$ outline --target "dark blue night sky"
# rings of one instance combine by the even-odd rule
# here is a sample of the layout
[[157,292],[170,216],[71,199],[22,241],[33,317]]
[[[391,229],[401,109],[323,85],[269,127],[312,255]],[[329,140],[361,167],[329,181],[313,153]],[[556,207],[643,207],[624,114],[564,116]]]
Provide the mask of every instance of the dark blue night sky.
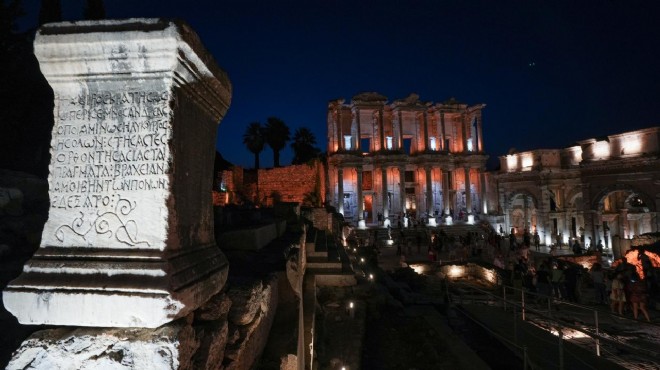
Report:
[[[221,67],[228,72],[234,87],[233,103],[218,132],[217,147],[224,157],[235,164],[250,167],[254,159],[242,143],[242,135],[250,121],[265,121],[268,116],[279,116],[294,130],[302,126],[309,127],[316,136],[322,151],[326,149],[326,107],[329,100],[343,97],[348,100],[358,92],[377,91],[394,100],[415,92],[424,100],[439,102],[452,97],[469,104],[484,103],[484,135],[486,150],[493,157],[505,154],[511,146],[521,150],[567,146],[578,140],[658,125],[657,108],[660,97],[660,68],[658,62],[660,42],[660,1],[574,1],[466,1],[332,1],[195,1],[105,0],[108,18],[147,17],[172,17],[184,19],[196,30]],[[63,0],[65,20],[82,18],[82,0]],[[36,24],[38,1],[23,0],[26,14],[21,23],[24,28]],[[262,166],[272,166],[272,152],[267,147],[262,154]],[[293,153],[288,148],[281,157],[282,164],[289,164]]]

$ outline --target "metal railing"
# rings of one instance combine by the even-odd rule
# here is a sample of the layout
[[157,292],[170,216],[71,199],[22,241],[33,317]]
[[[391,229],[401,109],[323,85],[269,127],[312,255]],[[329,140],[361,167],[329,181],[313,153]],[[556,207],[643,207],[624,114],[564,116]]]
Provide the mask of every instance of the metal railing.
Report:
[[[564,369],[564,359],[567,353],[584,364],[586,368],[595,368],[585,362],[579,357],[566,351],[564,344],[565,332],[572,330],[592,339],[595,355],[601,357],[604,351],[602,342],[619,349],[634,353],[648,361],[658,362],[657,350],[638,347],[615,339],[608,335],[603,335],[598,315],[604,312],[595,308],[553,298],[552,296],[544,295],[504,285],[501,294],[484,290],[468,284],[455,282],[450,285],[469,291],[476,292],[480,295],[489,297],[489,301],[496,302],[497,306],[501,306],[505,312],[511,310],[513,314],[513,341],[495,332],[471,317],[474,322],[505,343],[516,349],[523,360],[525,370],[531,363],[527,347],[518,343],[518,319],[529,321],[528,314],[533,314],[535,321],[545,320],[555,326],[559,340],[557,363],[560,369]],[[564,321],[560,321],[553,313],[557,313],[559,305],[563,306],[564,310],[568,307],[574,310],[581,311],[581,318],[592,317],[593,321],[583,322],[582,326],[570,324]],[[529,298],[535,298],[536,303],[542,300],[547,300],[547,308],[540,309],[529,304]],[[630,320],[639,326],[640,322],[617,315],[611,314],[619,320]],[[449,284],[445,284],[447,297],[451,301],[452,297],[449,291]],[[459,303],[463,304],[464,299],[463,294],[457,294]],[[647,325],[658,327],[657,324],[643,323]],[[615,355],[610,351],[605,351],[613,357]],[[548,341],[537,337],[541,341]],[[464,312],[468,318],[469,313]]]

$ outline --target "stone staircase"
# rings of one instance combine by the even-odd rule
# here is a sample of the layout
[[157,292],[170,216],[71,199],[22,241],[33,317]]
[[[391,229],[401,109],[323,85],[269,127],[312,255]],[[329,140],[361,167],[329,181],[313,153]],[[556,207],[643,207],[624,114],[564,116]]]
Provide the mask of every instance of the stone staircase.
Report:
[[328,231],[311,228],[308,232],[306,243],[307,257],[306,274],[315,276],[316,286],[351,286],[357,284],[354,272],[352,268],[347,254],[343,246],[339,245],[333,236]]

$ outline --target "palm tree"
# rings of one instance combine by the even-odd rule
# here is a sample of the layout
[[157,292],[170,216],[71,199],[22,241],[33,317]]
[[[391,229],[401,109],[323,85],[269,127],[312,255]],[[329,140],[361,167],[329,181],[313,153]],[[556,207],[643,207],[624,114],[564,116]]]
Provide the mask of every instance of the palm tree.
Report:
[[269,117],[265,126],[265,142],[270,146],[273,151],[274,167],[280,167],[279,158],[279,152],[286,146],[286,142],[290,140],[290,131],[288,127],[281,119],[274,117]]
[[294,134],[291,146],[294,152],[294,156],[291,164],[300,164],[305,163],[318,156],[321,150],[313,146],[316,144],[316,140],[312,132],[308,128],[302,127],[296,130]]
[[255,157],[254,161],[254,165],[255,169],[259,169],[260,166],[259,157],[260,152],[263,150],[265,143],[265,130],[259,122],[251,122],[248,126],[246,131],[243,136],[243,142],[247,147],[249,151],[253,153]]

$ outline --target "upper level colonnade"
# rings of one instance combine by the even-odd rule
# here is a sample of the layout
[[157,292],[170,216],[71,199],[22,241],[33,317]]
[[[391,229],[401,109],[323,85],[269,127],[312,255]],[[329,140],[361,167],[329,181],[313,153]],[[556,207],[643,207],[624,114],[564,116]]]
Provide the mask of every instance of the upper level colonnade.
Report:
[[456,217],[463,214],[466,221],[471,214],[487,209],[485,193],[485,165],[487,157],[484,153],[482,134],[482,111],[484,104],[469,106],[452,99],[442,103],[421,102],[415,94],[388,104],[387,98],[377,93],[370,92],[357,95],[347,105],[343,99],[330,101],[328,107],[328,125],[329,185],[327,198],[347,220],[369,223],[398,219],[403,213],[415,218],[439,220],[441,215]]

